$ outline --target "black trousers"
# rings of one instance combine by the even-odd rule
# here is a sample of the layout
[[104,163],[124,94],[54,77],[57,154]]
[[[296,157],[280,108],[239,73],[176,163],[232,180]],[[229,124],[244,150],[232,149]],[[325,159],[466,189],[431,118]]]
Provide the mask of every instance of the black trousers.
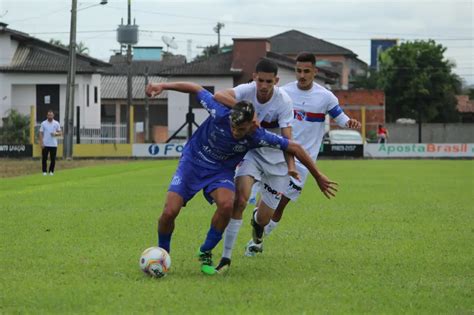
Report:
[[48,154],[49,152],[51,163],[50,161],[49,172],[53,173],[54,171],[56,157],[57,151],[57,147],[44,147],[42,150],[42,169],[43,173],[47,172],[47,164]]

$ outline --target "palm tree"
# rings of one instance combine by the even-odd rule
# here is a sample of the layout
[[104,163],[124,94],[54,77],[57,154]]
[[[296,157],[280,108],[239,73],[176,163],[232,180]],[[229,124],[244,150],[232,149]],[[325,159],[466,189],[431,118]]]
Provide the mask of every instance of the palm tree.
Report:
[[[76,52],[82,54],[88,54],[89,50],[89,49],[84,42],[80,41],[82,42],[77,43],[76,46]],[[61,40],[54,39],[50,39],[49,43],[54,45],[62,47],[68,49],[69,47],[69,45],[65,45]]]
[[79,42],[76,46],[76,52],[82,54],[88,54],[89,50],[89,49],[86,45],[86,44],[81,41],[82,42]]

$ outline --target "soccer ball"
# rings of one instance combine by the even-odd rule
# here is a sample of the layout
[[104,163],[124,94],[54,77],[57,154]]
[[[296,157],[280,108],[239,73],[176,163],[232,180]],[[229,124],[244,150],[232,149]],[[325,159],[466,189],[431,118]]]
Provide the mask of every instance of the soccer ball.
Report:
[[140,258],[139,264],[142,271],[148,275],[153,277],[160,278],[164,277],[168,272],[171,265],[171,260],[170,256],[167,251],[159,247],[150,247],[145,250],[142,254]]

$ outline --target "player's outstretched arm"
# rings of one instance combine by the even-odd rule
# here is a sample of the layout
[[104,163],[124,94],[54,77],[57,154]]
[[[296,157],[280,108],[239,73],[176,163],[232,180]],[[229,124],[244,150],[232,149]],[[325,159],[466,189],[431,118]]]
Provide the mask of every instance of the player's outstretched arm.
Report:
[[169,83],[149,83],[146,88],[145,93],[150,97],[155,97],[161,93],[165,90],[171,90],[184,93],[197,93],[205,88],[199,85],[192,82],[171,82]]
[[290,141],[286,151],[295,155],[298,159],[310,172],[315,179],[322,193],[329,199],[333,196],[334,198],[337,191],[337,183],[331,180],[326,176],[318,170],[315,164],[312,159],[303,147],[294,141]]
[[234,90],[232,89],[227,89],[225,90],[219,91],[214,94],[214,99],[218,102],[227,106],[230,107],[234,106],[237,102]]

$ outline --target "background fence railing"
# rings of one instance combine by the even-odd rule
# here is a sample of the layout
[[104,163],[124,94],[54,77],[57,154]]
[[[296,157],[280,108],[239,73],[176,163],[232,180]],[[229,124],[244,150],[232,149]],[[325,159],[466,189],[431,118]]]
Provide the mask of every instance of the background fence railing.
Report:
[[[79,128],[79,143],[84,144],[97,144],[120,143],[127,143],[127,124],[101,124],[100,128],[91,128],[83,127]],[[35,143],[38,143],[39,135],[39,130],[40,126],[39,124],[35,126]],[[78,143],[77,140],[77,127],[74,127],[73,138],[74,143]],[[63,137],[58,137],[58,143],[61,144],[63,143]]]

